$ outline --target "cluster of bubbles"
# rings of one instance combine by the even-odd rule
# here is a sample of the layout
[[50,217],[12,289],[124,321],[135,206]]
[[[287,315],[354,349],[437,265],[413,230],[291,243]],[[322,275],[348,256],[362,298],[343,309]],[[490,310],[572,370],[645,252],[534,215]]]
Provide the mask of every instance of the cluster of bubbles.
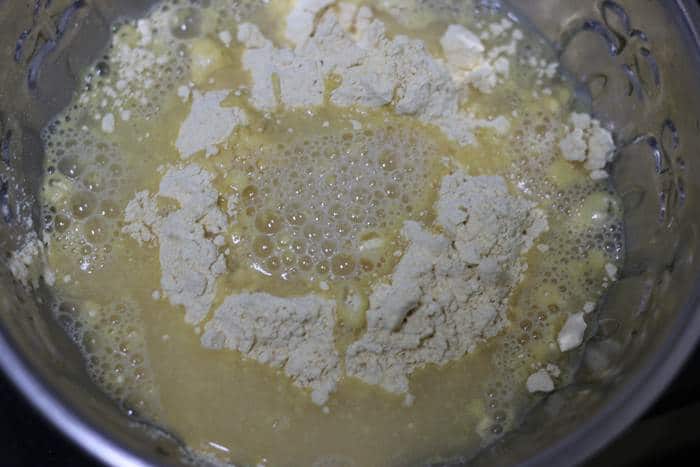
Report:
[[59,302],[54,305],[54,312],[58,320],[70,337],[78,346],[84,356],[88,373],[95,383],[105,390],[109,395],[129,409],[143,413],[151,410],[156,395],[155,386],[150,370],[139,316],[134,305],[126,302],[105,305],[87,302],[78,305],[70,302]]
[[163,100],[180,84],[185,80],[189,72],[188,40],[200,34],[199,25],[200,19],[197,10],[187,6],[177,7],[166,3],[151,14],[147,21],[140,26],[135,20],[113,26],[114,36],[107,52],[84,77],[85,85],[76,110],[93,110],[98,109],[112,112],[116,121],[127,120],[135,116],[150,119],[159,114]]
[[[549,344],[556,341],[557,331],[570,312],[582,311],[584,301],[596,302],[604,292],[607,279],[604,272],[596,268],[588,269],[585,265],[589,251],[603,251],[605,260],[618,265],[624,252],[624,240],[621,219],[612,217],[609,222],[577,231],[566,228],[558,229],[551,226],[545,238],[548,249],[542,256],[547,258],[528,270],[532,287],[525,287],[515,301],[515,316],[509,333],[504,337],[494,358],[496,389],[489,389],[487,411],[491,421],[487,431],[489,436],[498,436],[518,421],[513,411],[522,406],[522,394],[513,388],[521,388],[522,378],[528,376],[538,366],[548,363],[564,362],[558,365],[563,373],[556,381],[566,381],[569,368],[564,357],[555,346],[552,350]],[[580,192],[587,193],[595,191],[595,184],[570,189],[573,206],[581,202]],[[543,348],[548,348],[544,357]]]
[[[118,232],[124,193],[126,171],[116,146],[105,139],[95,128],[95,112],[111,112],[119,125],[123,115],[129,118],[152,118],[158,114],[162,100],[182,81],[188,72],[187,41],[201,34],[202,7],[211,7],[200,2],[172,0],[161,3],[147,18],[149,40],[143,44],[143,31],[136,33],[139,25],[135,20],[113,25],[113,39],[109,49],[84,76],[84,86],[79,97],[60,117],[45,128],[42,135],[45,146],[47,163],[44,185],[46,192],[57,195],[57,202],[44,205],[43,219],[45,228],[60,240],[65,240],[72,253],[80,258],[81,269],[88,271],[101,266],[114,236]],[[247,3],[235,8],[220,1],[218,22],[253,6]]]
[[119,233],[122,199],[126,182],[123,163],[115,146],[102,140],[91,132],[80,130],[65,122],[56,122],[47,128],[44,134],[47,162],[44,184],[43,222],[45,230],[53,234],[55,240],[62,242],[79,261],[81,270],[88,272],[103,266],[105,257],[110,253],[112,240]]
[[[195,2],[173,0],[164,2],[148,17],[152,38],[148,44],[139,45],[136,20],[113,25],[113,41],[108,50],[85,74],[80,94],[66,110],[42,131],[46,160],[43,189],[43,227],[54,239],[54,248],[59,246],[78,261],[81,270],[88,273],[104,266],[111,252],[111,246],[121,227],[122,207],[130,194],[126,188],[129,184],[123,158],[118,147],[99,132],[100,121],[97,114],[112,113],[117,124],[126,124],[134,118],[153,119],[160,111],[162,101],[188,74],[187,40],[200,35],[200,6]],[[101,388],[131,411],[146,412],[153,410],[157,396],[149,367],[141,324],[135,304],[126,302],[105,304],[58,301],[54,304],[54,314],[84,356],[88,373]],[[221,18],[232,15],[235,9],[221,7]]]
[[376,243],[377,239],[395,237],[406,219],[425,219],[431,206],[430,194],[436,190],[434,164],[438,154],[429,137],[404,129],[388,126],[375,130],[357,131],[340,135],[325,135],[303,140],[299,144],[262,146],[251,158],[252,162],[246,169],[250,182],[240,192],[238,225],[242,228],[241,243],[256,268],[268,275],[278,275],[284,279],[293,276],[311,278],[348,279],[382,266],[386,253]]
[[211,17],[205,18],[205,11],[209,13],[216,11],[215,22],[219,28],[229,27],[233,20],[243,17],[251,17],[260,7],[259,2],[243,1],[233,5],[227,0],[172,0],[161,2],[141,25],[134,20],[113,26],[114,36],[108,52],[95,66],[93,71],[85,76],[84,102],[93,107],[95,103],[116,110],[116,119],[124,109],[146,118],[154,118],[160,111],[161,102],[179,85],[185,81],[189,73],[189,45],[191,40],[209,33]]
[[[89,272],[104,266],[105,258],[110,254],[112,240],[118,232],[128,177],[117,147],[100,132],[100,115],[111,113],[117,125],[125,125],[134,118],[152,118],[159,113],[162,100],[186,77],[188,61],[184,40],[196,36],[199,17],[196,9],[174,2],[164,4],[151,14],[148,33],[153,36],[143,44],[143,31],[136,33],[137,25],[136,21],[115,25],[113,41],[108,51],[84,76],[84,87],[72,106],[66,109],[60,117],[45,128],[42,135],[46,150],[45,199],[43,219],[45,229],[53,234],[78,259],[81,271]],[[166,41],[166,46],[158,42]]]
[[[620,202],[608,180],[593,181],[584,170],[572,179],[560,184],[546,176],[551,164],[562,158],[558,146],[561,136],[561,121],[566,118],[551,110],[527,108],[523,103],[530,98],[515,94],[511,105],[521,113],[511,120],[509,149],[511,181],[533,199],[540,201],[548,216],[549,230],[538,239],[536,248],[543,248],[537,262],[529,265],[526,280],[512,302],[511,325],[507,334],[503,336],[493,357],[494,369],[484,396],[486,408],[482,437],[495,438],[506,432],[515,424],[528,404],[523,379],[549,362],[557,364],[562,373],[555,380],[557,386],[568,377],[571,368],[565,355],[561,354],[556,346],[557,333],[569,313],[581,311],[585,302],[598,302],[610,280],[601,266],[601,261],[619,266],[624,256],[624,232]],[[524,81],[522,89],[541,89],[543,78],[531,73],[523,73],[515,77]],[[571,103],[559,102],[562,114],[572,110]],[[591,263],[591,255],[598,257]]]
[[151,14],[151,18],[168,18],[164,22],[173,37],[181,40],[195,37],[201,34],[203,15],[205,11],[211,16],[215,17],[216,24],[220,30],[229,29],[232,23],[240,22],[241,18],[250,18],[265,11],[266,2],[260,2],[252,0],[244,0],[233,3],[229,0],[166,0],[160,2],[160,6]]

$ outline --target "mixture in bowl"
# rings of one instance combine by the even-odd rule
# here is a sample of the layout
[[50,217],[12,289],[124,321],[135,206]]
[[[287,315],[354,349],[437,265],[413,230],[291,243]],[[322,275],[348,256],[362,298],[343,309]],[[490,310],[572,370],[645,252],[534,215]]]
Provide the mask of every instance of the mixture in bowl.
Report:
[[618,273],[623,254],[622,207],[606,172],[617,150],[610,126],[590,114],[586,98],[558,64],[554,51],[511,12],[463,1],[334,0],[202,1],[164,0],[142,17],[115,23],[108,50],[85,74],[71,104],[44,131],[46,166],[42,195],[44,214],[43,237],[29,235],[10,261],[16,277],[29,284],[42,280],[53,294],[55,315],[82,351],[91,378],[136,419],[146,419],[177,435],[196,459],[241,465],[405,465],[471,455],[515,426],[533,404],[571,379],[595,312]]

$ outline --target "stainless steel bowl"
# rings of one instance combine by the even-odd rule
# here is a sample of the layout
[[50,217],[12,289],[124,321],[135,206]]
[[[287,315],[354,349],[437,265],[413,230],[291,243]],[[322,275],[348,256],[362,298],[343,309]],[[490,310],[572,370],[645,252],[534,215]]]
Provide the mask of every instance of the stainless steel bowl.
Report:
[[[495,465],[562,465],[579,463],[618,435],[657,398],[693,350],[700,334],[700,260],[696,257],[700,233],[700,173],[700,121],[696,113],[700,106],[700,9],[694,0],[645,1],[513,0],[512,7],[556,47],[566,68],[575,76],[597,115],[614,123],[621,151],[612,169],[614,182],[624,198],[627,256],[622,279],[610,289],[607,302],[588,340],[574,383],[553,393],[528,415],[521,426],[473,459],[455,459],[454,464]],[[36,195],[42,173],[42,151],[38,132],[69,100],[78,83],[78,72],[97,58],[107,43],[110,24],[116,17],[137,15],[153,3],[149,1],[67,0],[0,1],[0,249],[5,259],[16,246],[16,237],[33,227],[21,220],[32,217],[34,226],[41,225]],[[24,395],[56,426],[100,460],[113,465],[180,464],[189,460],[180,440],[140,419],[137,414],[126,414],[89,380],[80,354],[47,310],[47,289],[26,290],[12,278],[4,261],[0,269],[0,364]],[[483,0],[484,8],[499,8],[499,1]]]

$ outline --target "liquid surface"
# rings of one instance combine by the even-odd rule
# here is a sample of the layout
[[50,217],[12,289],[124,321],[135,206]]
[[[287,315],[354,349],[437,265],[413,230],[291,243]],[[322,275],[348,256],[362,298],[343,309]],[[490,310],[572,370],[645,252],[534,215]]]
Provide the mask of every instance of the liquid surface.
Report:
[[[462,25],[479,37],[487,55],[496,48],[509,64],[508,73],[493,72],[495,86],[476,81],[458,85],[459,113],[477,121],[466,143],[449,134],[449,122],[419,114],[399,114],[395,101],[383,106],[345,105],[334,98],[344,82],[332,73],[322,85],[322,104],[293,108],[284,102],[285,82],[275,73],[270,81],[277,103],[267,110],[255,103],[255,78],[242,59],[251,48],[240,40],[241,24],[254,24],[276,48],[292,47],[284,32],[295,2],[241,3],[211,0],[203,6],[180,1],[164,2],[143,19],[116,24],[113,42],[103,59],[85,73],[85,86],[68,109],[44,132],[48,160],[43,194],[56,315],[84,353],[88,369],[96,382],[133,414],[155,421],[184,440],[195,455],[245,465],[403,465],[473,453],[512,428],[541,394],[528,392],[527,379],[538,370],[547,371],[557,387],[564,385],[574,369],[577,349],[563,354],[557,339],[570,316],[586,309],[586,320],[616,274],[623,253],[620,203],[606,180],[591,176],[593,169],[562,154],[561,141],[577,130],[569,124],[572,112],[587,113],[574,99],[573,85],[557,72],[553,52],[505,12],[476,8],[468,2],[440,2],[428,9],[420,2],[368,2],[390,39],[403,35],[423,42],[426,51],[443,65],[450,60],[441,41],[450,25]],[[366,301],[376,285],[388,281],[408,246],[400,230],[407,220],[434,227],[436,202],[443,177],[457,169],[474,176],[497,175],[506,179],[510,193],[526,199],[546,215],[549,227],[526,253],[521,280],[509,295],[505,328],[458,359],[442,365],[427,364],[410,375],[410,399],[352,377],[342,377],[324,404],[313,404],[308,391],[294,384],[284,372],[232,350],[204,348],[200,339],[206,322],[186,323],[182,306],[174,305],[162,287],[163,266],[158,246],[125,234],[127,206],[140,191],[156,194],[167,170],[194,163],[211,175],[218,208],[229,220],[218,233],[205,235],[224,257],[224,271],[217,276],[212,311],[230,296],[248,291],[292,298],[310,293],[338,303],[333,335],[340,354],[365,331],[365,308],[346,305],[351,295]],[[199,94],[228,89],[222,108],[240,108],[247,120],[216,143],[183,158],[180,131]],[[320,25],[328,11],[341,17],[348,4],[325,3],[311,20]],[[175,201],[159,198],[156,209],[161,217],[177,212]],[[357,12],[347,34],[357,34]],[[499,117],[507,120],[507,129],[496,128]]]

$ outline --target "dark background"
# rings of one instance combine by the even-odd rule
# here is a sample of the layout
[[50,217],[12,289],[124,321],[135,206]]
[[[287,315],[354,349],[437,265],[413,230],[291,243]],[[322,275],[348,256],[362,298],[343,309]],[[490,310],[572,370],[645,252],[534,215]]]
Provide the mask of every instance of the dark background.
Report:
[[[634,425],[621,437],[588,463],[587,467],[604,466],[700,465],[700,459],[689,460],[699,453],[700,433],[700,350],[693,357],[659,401]],[[0,373],[0,453],[2,466],[35,466],[50,467],[56,466],[85,467],[100,466],[44,421]]]

